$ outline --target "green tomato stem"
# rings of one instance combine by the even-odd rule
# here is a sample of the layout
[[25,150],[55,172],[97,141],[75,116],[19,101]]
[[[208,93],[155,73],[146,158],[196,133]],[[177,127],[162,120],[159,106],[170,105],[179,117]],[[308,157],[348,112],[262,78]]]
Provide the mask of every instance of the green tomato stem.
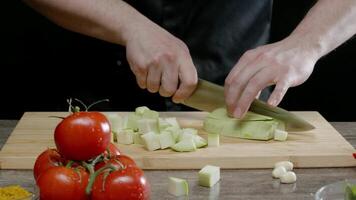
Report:
[[71,167],[74,163],[74,161],[72,160],[70,160],[65,167],[67,168],[71,168]]
[[90,195],[94,182],[97,176],[104,171],[109,169],[110,173],[112,171],[116,171],[117,169],[116,167],[110,164],[106,166],[102,168],[101,168],[92,174],[90,174],[89,182],[86,188],[86,194],[89,195]]
[[92,106],[93,106],[102,102],[109,102],[109,99],[104,99],[97,101],[89,105],[86,109],[87,112]]

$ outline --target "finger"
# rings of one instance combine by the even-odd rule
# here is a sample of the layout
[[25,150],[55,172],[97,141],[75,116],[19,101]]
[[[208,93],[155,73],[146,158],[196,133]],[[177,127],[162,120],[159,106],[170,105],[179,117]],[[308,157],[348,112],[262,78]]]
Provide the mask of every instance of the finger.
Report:
[[154,93],[158,92],[160,86],[161,80],[161,76],[162,74],[161,69],[159,65],[157,66],[150,65],[149,68],[147,78],[147,88],[149,92]]
[[142,89],[146,89],[147,87],[147,70],[146,73],[144,73],[137,75],[135,73],[136,79],[136,81],[140,88]]
[[261,70],[254,75],[248,82],[241,95],[241,96],[236,103],[236,107],[235,107],[233,112],[233,116],[237,118],[243,118],[245,114],[248,110],[251,104],[261,90],[272,84],[274,79],[275,79],[275,75],[273,71],[271,69],[263,68],[265,69]]
[[250,62],[254,60],[257,56],[257,54],[255,54],[254,55],[253,50],[248,50],[250,51],[247,51],[243,54],[229,74],[226,79],[226,82],[229,83],[234,79],[244,66],[248,64]]
[[280,80],[282,81],[278,81],[275,88],[274,89],[271,95],[268,100],[268,104],[274,106],[276,106],[281,102],[287,91],[290,86],[290,85],[289,81],[285,80]]
[[178,84],[178,66],[174,66],[177,64],[169,61],[166,61],[161,64],[166,66],[164,67],[164,69],[162,65],[163,73],[162,71],[161,85],[159,89],[159,92],[161,96],[165,97],[169,97],[173,95],[176,92]]
[[251,78],[259,71],[265,66],[257,60],[254,61],[246,65],[237,76],[233,80],[228,88],[226,88],[226,94],[225,99],[229,113],[233,112],[237,101],[241,96],[243,91]]
[[190,57],[183,59],[179,68],[179,72],[178,74],[180,83],[178,89],[175,93],[172,99],[174,103],[179,103],[183,101],[191,95],[195,89],[198,81],[197,72],[195,67]]
[[147,68],[142,65],[136,65],[130,62],[129,61],[129,65],[131,70],[135,76],[136,77],[136,81],[138,85],[141,89],[146,89],[147,87]]

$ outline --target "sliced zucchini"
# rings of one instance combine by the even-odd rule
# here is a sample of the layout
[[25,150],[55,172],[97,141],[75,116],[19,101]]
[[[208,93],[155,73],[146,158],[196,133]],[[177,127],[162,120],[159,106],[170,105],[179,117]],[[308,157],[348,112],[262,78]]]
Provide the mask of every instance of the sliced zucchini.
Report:
[[123,144],[132,144],[134,143],[133,136],[134,138],[133,134],[134,134],[133,130],[129,129],[127,129],[120,131],[117,135],[117,139],[118,143]]
[[220,179],[220,167],[210,165],[206,165],[205,167],[200,170],[198,175],[199,185],[206,187],[211,187],[217,183]]
[[164,131],[162,132],[158,135],[160,143],[160,147],[161,149],[165,149],[170,147],[174,145],[176,143],[175,140],[170,132],[166,131]]
[[188,152],[195,151],[197,149],[195,143],[193,139],[185,139],[187,140],[183,140],[177,143],[171,147],[174,150],[180,152]]
[[169,177],[168,189],[168,193],[175,196],[179,196],[188,195],[189,193],[189,189],[188,182],[186,180],[178,178],[173,177]]
[[160,143],[159,139],[158,134],[157,134],[153,132],[148,132],[148,133],[141,135],[141,137],[143,141],[144,145],[149,151],[153,151],[159,149],[160,149]]

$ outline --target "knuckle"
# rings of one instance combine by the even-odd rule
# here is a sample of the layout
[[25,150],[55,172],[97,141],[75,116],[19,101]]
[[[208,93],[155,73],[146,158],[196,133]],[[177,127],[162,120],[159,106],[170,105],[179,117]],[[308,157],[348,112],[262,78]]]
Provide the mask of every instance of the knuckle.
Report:
[[250,87],[248,87],[252,89],[257,88],[261,86],[261,81],[257,78],[252,78],[249,82]]
[[255,96],[257,96],[255,95],[259,92],[257,92],[257,88],[256,85],[249,84],[244,91],[244,95],[248,97]]
[[248,50],[243,54],[242,58],[247,58],[248,59],[254,56],[255,55],[255,51],[253,50]]
[[231,80],[231,84],[230,85],[232,86],[239,87],[243,84],[242,79],[238,78],[233,78],[235,79]]
[[149,61],[149,65],[156,66],[157,66],[162,62],[165,60],[170,61],[174,60],[175,58],[175,54],[171,51],[163,51],[165,52],[160,52],[153,56],[153,58]]
[[197,80],[192,79],[188,79],[190,80],[187,80],[183,82],[182,83],[184,87],[190,89],[195,88],[196,84],[197,84]]
[[147,72],[147,67],[143,65],[139,65],[135,67],[135,72],[139,75],[145,75]]
[[260,56],[260,59],[270,61],[275,62],[275,60],[271,54],[271,53],[264,51],[265,52],[261,52],[259,56]]

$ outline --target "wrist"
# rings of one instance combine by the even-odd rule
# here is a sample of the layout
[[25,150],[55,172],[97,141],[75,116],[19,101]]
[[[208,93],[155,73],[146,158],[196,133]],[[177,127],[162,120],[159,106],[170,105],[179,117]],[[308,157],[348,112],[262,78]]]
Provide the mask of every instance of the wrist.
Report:
[[315,37],[312,35],[308,33],[299,33],[293,32],[290,36],[285,39],[295,44],[295,45],[303,54],[305,56],[313,58],[316,61],[322,57],[328,53],[326,46],[322,39],[319,37]]

